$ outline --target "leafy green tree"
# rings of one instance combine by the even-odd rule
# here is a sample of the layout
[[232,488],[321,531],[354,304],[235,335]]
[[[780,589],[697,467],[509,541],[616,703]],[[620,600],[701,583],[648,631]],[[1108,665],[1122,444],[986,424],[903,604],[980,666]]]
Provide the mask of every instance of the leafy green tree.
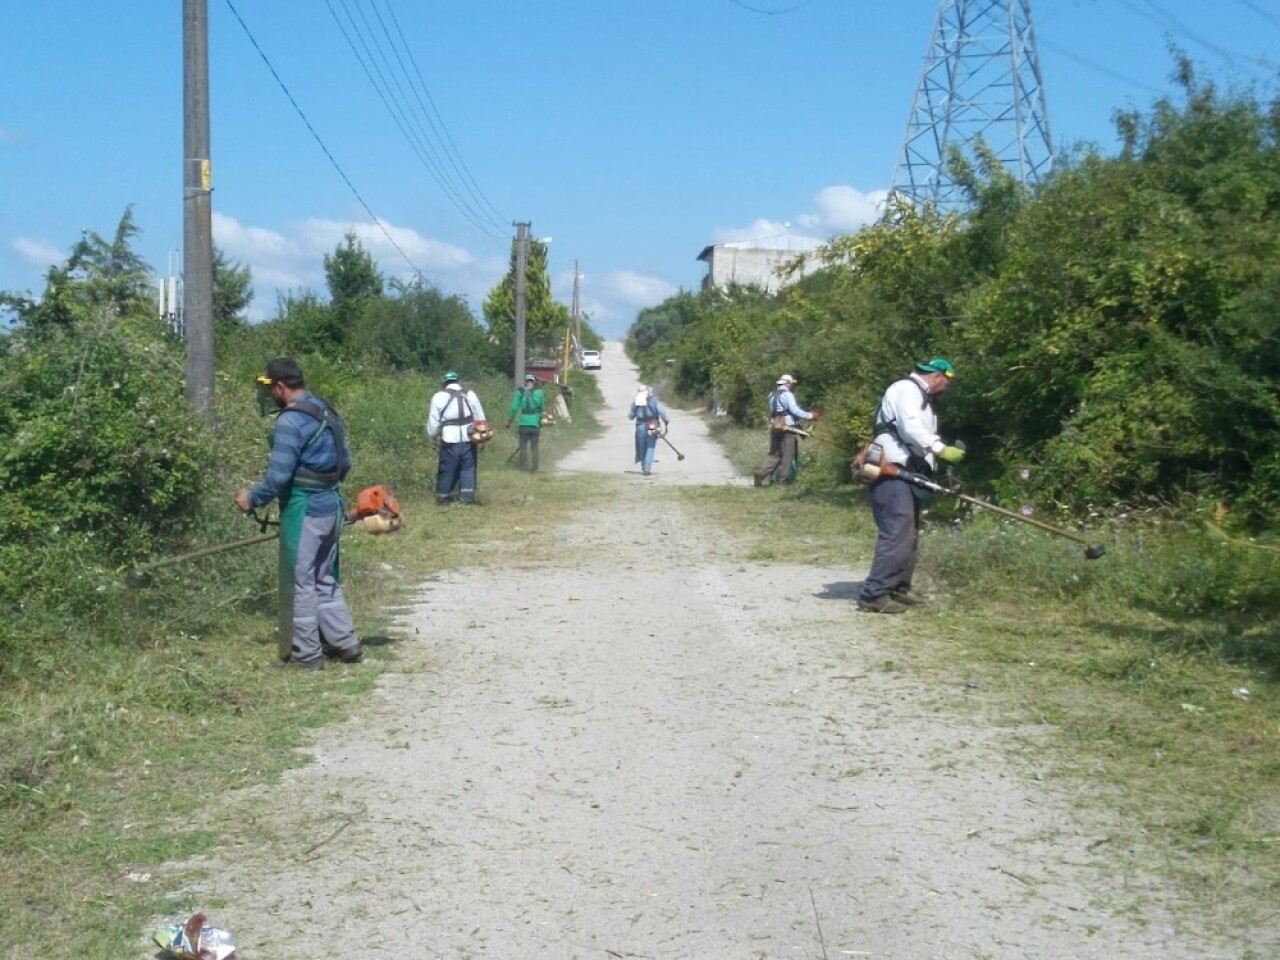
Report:
[[415,283],[405,284],[392,281],[392,295],[372,302],[367,309],[364,321],[349,342],[357,354],[396,370],[416,370],[435,375],[448,368],[463,368],[474,373],[485,370],[497,370],[499,360],[483,329],[462,297],[445,295],[432,286]]
[[15,314],[19,323],[35,329],[67,328],[102,311],[115,317],[135,312],[142,313],[151,308],[153,294],[151,268],[132,250],[131,239],[139,233],[130,207],[126,208],[110,241],[93,231],[85,231],[64,264],[51,267],[46,275],[46,290],[38,302],[14,293],[4,294],[0,306]]
[[214,247],[213,298],[213,320],[216,339],[224,338],[229,334],[244,327],[246,323],[245,312],[253,299],[252,279],[249,267],[227,259],[222,250]]
[[333,315],[333,323],[329,331],[333,344],[340,344],[360,322],[368,305],[383,296],[384,282],[371,255],[360,244],[354,233],[349,232],[332,254],[325,254],[324,267]]
[[[568,308],[552,299],[546,244],[531,239],[527,255],[525,293],[525,326],[526,348],[530,355],[555,355],[570,320]],[[517,253],[513,248],[508,272],[484,301],[483,312],[489,330],[509,353],[513,348],[515,337],[515,318]]]

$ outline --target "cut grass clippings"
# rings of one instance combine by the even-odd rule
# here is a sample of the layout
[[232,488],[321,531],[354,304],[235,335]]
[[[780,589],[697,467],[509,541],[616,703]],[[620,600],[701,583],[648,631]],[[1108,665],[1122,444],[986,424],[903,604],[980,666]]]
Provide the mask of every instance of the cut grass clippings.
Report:
[[[272,545],[255,546],[236,571],[209,560],[171,574],[192,585],[191,605],[169,610],[143,593],[117,596],[139,625],[133,642],[48,644],[31,652],[30,680],[6,688],[0,721],[0,848],[6,881],[0,888],[0,957],[59,956],[113,959],[139,952],[139,932],[182,907],[151,886],[148,870],[210,850],[227,838],[199,819],[211,798],[266,785],[302,762],[313,729],[350,715],[403,644],[420,641],[398,632],[396,616],[420,584],[444,569],[498,563],[542,563],[571,548],[552,533],[568,515],[603,504],[609,490],[604,478],[519,474],[507,461],[515,435],[500,433],[481,454],[479,508],[437,508],[433,501],[434,461],[424,443],[407,442],[400,458],[365,457],[368,483],[394,470],[407,524],[396,536],[344,538],[347,587],[369,653],[363,666],[296,673],[275,666]],[[1265,656],[1276,644],[1275,623],[1248,613],[1250,571],[1181,547],[1165,556],[1150,544],[1112,542],[1107,558],[1087,564],[1078,549],[1044,534],[980,520],[928,529],[922,542],[921,582],[935,602],[896,620],[886,669],[912,669],[946,692],[950,709],[971,709],[1037,735],[1012,739],[1056,789],[1111,806],[1117,830],[1096,840],[1138,873],[1177,879],[1187,895],[1228,903],[1244,925],[1270,910],[1280,886],[1280,697]],[[799,484],[789,487],[672,488],[726,536],[715,545],[721,559],[867,568],[876,534],[858,487],[829,483],[833,463],[806,449]],[[765,433],[717,426],[717,435],[745,476],[764,454]],[[598,428],[585,419],[544,431],[543,456],[547,465]],[[1210,604],[1220,588],[1196,596],[1196,584],[1236,583],[1238,609],[1177,616],[1172,611]],[[237,584],[234,596],[199,584],[210,578]]]
[[[1098,841],[1135,872],[1174,880],[1184,895],[1210,903],[1242,926],[1273,922],[1280,888],[1280,688],[1274,664],[1280,634],[1274,617],[1249,612],[1246,600],[1264,588],[1271,569],[1255,557],[1230,557],[1174,529],[1110,538],[1107,556],[1088,562],[1077,544],[985,515],[926,526],[916,580],[932,601],[893,620],[893,629],[876,635],[894,647],[895,668],[912,669],[949,693],[947,702],[1037,734],[1020,740],[1026,757],[1067,795],[1111,809],[1117,829]],[[741,556],[757,560],[846,564],[857,577],[869,567],[876,533],[859,488],[824,486],[803,472],[795,487],[690,489],[680,491],[702,514],[733,533]],[[1239,598],[1226,611],[1213,606],[1218,583],[1231,583]]]
[[[109,637],[47,625],[61,639],[28,647],[0,706],[0,934],[0,958],[67,957],[108,960],[155,951],[140,943],[140,933],[188,906],[170,899],[150,881],[151,869],[211,850],[226,838],[200,818],[212,798],[272,783],[285,771],[309,760],[305,750],[316,728],[349,717],[402,644],[421,641],[398,632],[396,615],[421,583],[442,570],[473,564],[544,560],[563,548],[551,532],[568,515],[603,498],[605,483],[578,475],[570,482],[549,475],[554,461],[599,430],[588,414],[598,397],[588,383],[578,388],[575,420],[543,430],[541,473],[521,473],[514,467],[515,432],[500,432],[480,453],[478,507],[437,507],[434,502],[435,459],[415,428],[405,427],[402,451],[363,457],[354,486],[392,476],[407,519],[402,532],[377,538],[351,530],[343,539],[344,583],[368,654],[356,668],[333,664],[318,672],[284,669],[275,660],[275,544],[262,544],[163,570],[150,590],[126,591],[117,576],[101,583],[103,601],[119,604],[130,631]],[[245,470],[261,470],[262,454],[256,447]],[[245,536],[233,516],[228,540]],[[383,409],[408,408],[382,397]],[[231,509],[229,496],[210,509]]]

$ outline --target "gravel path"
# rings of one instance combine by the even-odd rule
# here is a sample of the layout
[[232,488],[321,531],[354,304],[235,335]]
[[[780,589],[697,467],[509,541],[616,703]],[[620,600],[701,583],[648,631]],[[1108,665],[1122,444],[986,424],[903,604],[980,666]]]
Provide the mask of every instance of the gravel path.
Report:
[[[625,418],[636,375],[612,344],[600,372],[609,430],[564,463],[564,470],[614,473],[618,489],[607,516],[579,515],[557,533],[565,547],[553,566],[452,571],[427,584],[407,621],[401,661],[353,721],[318,732],[313,763],[251,798],[253,842],[184,867],[207,869],[209,878],[181,895],[226,901],[214,918],[239,937],[241,960],[344,958],[892,958],[1044,958],[1238,958],[1182,930],[1166,890],[1107,868],[1107,825],[1075,798],[1051,794],[1029,769],[1006,758],[1007,729],[986,726],[951,706],[966,690],[933,688],[884,664],[893,657],[889,621],[857,614],[851,602],[859,570],[738,562],[728,540],[662,491],[671,484],[739,482],[694,415],[676,412],[670,433],[687,457],[663,454],[650,481],[630,472],[632,426]],[[478,581],[486,603],[472,603]]]

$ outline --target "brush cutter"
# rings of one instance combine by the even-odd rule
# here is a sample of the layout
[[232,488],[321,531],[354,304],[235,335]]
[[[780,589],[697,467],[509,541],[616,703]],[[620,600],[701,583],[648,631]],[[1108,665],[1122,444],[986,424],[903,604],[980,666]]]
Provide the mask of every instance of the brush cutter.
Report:
[[682,461],[685,459],[685,455],[674,446],[664,433],[660,433],[659,436],[676,454],[678,461]]
[[[131,568],[126,574],[126,585],[132,588],[142,588],[150,585],[155,570],[277,539],[280,535],[278,519],[272,520],[268,512],[261,515],[255,510],[250,510],[247,515],[259,526],[259,535],[178,555]],[[344,526],[359,524],[366,532],[377,535],[398,530],[402,524],[399,500],[385,484],[363,488],[357,495],[354,504],[343,517]]]
[[[128,570],[125,577],[126,585],[131,588],[143,588],[151,585],[153,572],[159,569],[277,539],[280,534],[278,520],[271,520],[268,515],[260,515],[255,511],[250,511],[249,515],[259,526],[260,531],[258,535],[224,544],[209,547],[134,567]],[[270,526],[278,529],[269,530]]]
[[945,494],[972,505],[995,513],[1001,516],[1030,525],[1049,533],[1069,539],[1085,546],[1085,558],[1091,560],[1101,558],[1105,553],[1105,545],[1091,543],[1085,538],[1072,532],[995,505],[896,466],[886,460],[876,465],[871,465],[878,477],[898,477],[918,487],[937,493]]

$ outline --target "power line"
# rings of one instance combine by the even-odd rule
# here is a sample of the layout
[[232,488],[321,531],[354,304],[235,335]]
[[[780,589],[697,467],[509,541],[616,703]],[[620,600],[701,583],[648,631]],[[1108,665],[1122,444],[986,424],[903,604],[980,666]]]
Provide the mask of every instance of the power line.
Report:
[[777,10],[770,10],[757,8],[741,0],[731,0],[731,2],[740,7],[754,13],[771,16],[783,15],[796,11],[809,4],[813,0],[802,0],[790,7]]
[[461,167],[465,177],[464,182],[474,185],[478,198],[493,214],[498,225],[505,225],[509,218],[503,217],[483,193],[460,154],[427,86],[411,49],[406,41],[393,9],[388,2],[387,10],[406,53],[413,67],[423,93],[439,121],[444,134],[444,138]]
[[339,0],[355,34],[367,56],[362,56],[332,4],[326,0],[326,5],[358,63],[413,151],[444,194],[471,224],[495,241],[500,240],[458,196],[439,160],[433,147],[420,136],[416,138],[405,125],[412,124],[379,66],[366,38],[360,29],[344,0]]
[[1159,88],[1138,80],[1126,76],[1107,67],[1078,55],[1057,44],[1044,40],[1039,40],[1040,45],[1057,53],[1075,62],[1116,79],[1159,95],[1165,92]]
[[[364,25],[363,29],[345,0],[338,0],[350,25],[350,34],[330,0],[326,0],[326,5],[366,76],[413,151],[447,199],[478,230],[500,245],[503,239],[495,231],[503,226],[472,204],[463,196],[446,166],[449,159],[447,151],[437,148],[410,108],[406,107],[404,85],[378,39],[368,16],[357,0],[352,0]],[[401,61],[401,68],[411,89],[413,85]],[[364,55],[352,39],[351,33],[358,39]],[[442,139],[436,130],[436,141]],[[382,21],[375,6],[374,13]]]
[[1214,53],[1233,66],[1240,65],[1240,61],[1245,61],[1251,70],[1261,63],[1258,58],[1228,50],[1205,38],[1184,22],[1170,13],[1154,0],[1141,0],[1152,12],[1139,8],[1133,0],[1118,0],[1121,4],[1136,14],[1166,29],[1185,37],[1194,43]]
[[249,40],[321,149],[373,222],[423,283],[427,283],[426,277],[389,233],[380,219],[376,216],[334,157],[297,102],[248,27],[231,0],[226,0],[226,4],[244,31]]
[[1280,28],[1280,17],[1273,13],[1263,8],[1250,0],[1236,0],[1236,2],[1245,7],[1276,26]]

